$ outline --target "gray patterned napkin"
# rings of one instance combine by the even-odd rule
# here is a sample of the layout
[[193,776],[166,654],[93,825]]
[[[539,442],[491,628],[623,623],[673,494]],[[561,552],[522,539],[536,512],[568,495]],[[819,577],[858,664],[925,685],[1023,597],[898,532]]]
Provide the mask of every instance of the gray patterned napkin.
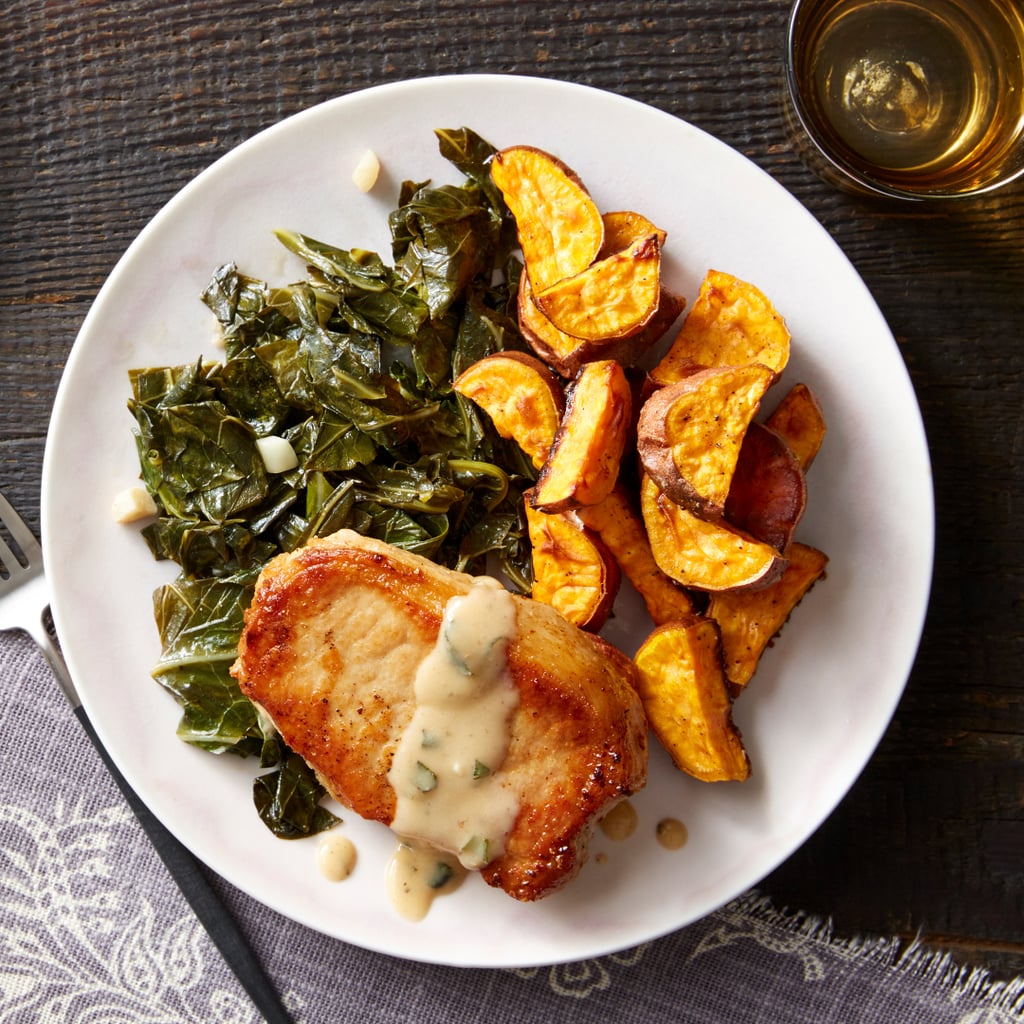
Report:
[[[453,969],[393,959],[326,938],[265,908],[219,879],[214,879],[299,1024],[367,1024],[559,1021],[676,1024],[1008,1024],[1024,1021],[1024,979],[1002,984],[917,948],[900,954],[897,943],[883,940],[840,942],[820,923],[777,913],[753,892],[672,936],[614,955],[565,965],[524,970]],[[259,1018],[169,877],[68,708],[45,662],[28,640],[14,633],[0,638],[0,1023],[101,1022],[105,1024],[254,1024]]]

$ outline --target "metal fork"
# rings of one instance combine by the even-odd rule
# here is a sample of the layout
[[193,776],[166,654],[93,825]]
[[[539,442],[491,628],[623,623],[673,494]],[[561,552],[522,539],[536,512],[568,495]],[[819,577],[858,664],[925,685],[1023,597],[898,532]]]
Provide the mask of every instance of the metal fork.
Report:
[[[292,1024],[292,1020],[237,924],[202,871],[193,855],[162,825],[137,796],[112,761],[87,718],[62,655],[49,614],[49,601],[41,548],[35,536],[4,496],[0,493],[0,631],[18,628],[28,633],[44,653],[73,709],[121,792],[194,912],[268,1024]],[[5,532],[14,545],[5,539]]]

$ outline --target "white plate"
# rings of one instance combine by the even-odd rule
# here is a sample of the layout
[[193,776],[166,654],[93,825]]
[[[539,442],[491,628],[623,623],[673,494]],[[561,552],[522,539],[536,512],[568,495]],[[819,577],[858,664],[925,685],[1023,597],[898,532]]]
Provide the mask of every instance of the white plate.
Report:
[[[798,847],[840,801],[874,750],[901,694],[918,644],[930,583],[934,518],[929,461],[917,404],[895,342],[865,286],[827,234],[789,194],[745,158],[681,120],[632,101],[575,85],[501,76],[425,79],[376,88],[319,105],[266,130],[210,166],[159,212],[114,268],[81,329],[59,390],[45,460],[43,533],[56,621],[87,712],[124,775],[163,822],[213,870],[283,914],[345,941],[407,958],[457,965],[521,966],[581,959],[632,946],[696,920],[756,883]],[[653,755],[650,786],[634,800],[641,822],[631,839],[617,844],[598,835],[591,860],[571,887],[534,905],[520,904],[474,878],[416,925],[398,918],[385,896],[384,869],[393,845],[389,830],[344,816],[360,853],[356,874],[342,885],[322,880],[314,864],[315,840],[286,843],[267,833],[250,804],[251,763],[196,752],[176,739],[177,708],[148,675],[159,652],[149,595],[174,569],[154,562],[136,530],[111,522],[110,499],[137,477],[126,373],[131,367],[184,362],[215,353],[211,318],[198,297],[216,264],[235,259],[243,271],[280,283],[301,278],[304,268],[272,238],[272,228],[288,227],[340,245],[390,253],[386,219],[402,179],[460,180],[437,152],[433,128],[469,125],[497,146],[526,142],[553,151],[579,172],[602,209],[636,208],[668,230],[667,280],[691,299],[708,267],[727,270],[760,286],[784,314],[793,334],[793,356],[783,380],[809,382],[825,409],[830,433],[809,477],[809,508],[797,536],[831,556],[828,578],[801,605],[734,710],[755,767],[746,784],[700,784],[675,772],[659,750]],[[350,171],[368,146],[379,154],[385,172],[371,195],[352,186]],[[683,820],[691,837],[682,851],[668,852],[654,840],[655,823],[666,814]],[[614,636],[632,650],[647,626],[629,612],[616,620]]]

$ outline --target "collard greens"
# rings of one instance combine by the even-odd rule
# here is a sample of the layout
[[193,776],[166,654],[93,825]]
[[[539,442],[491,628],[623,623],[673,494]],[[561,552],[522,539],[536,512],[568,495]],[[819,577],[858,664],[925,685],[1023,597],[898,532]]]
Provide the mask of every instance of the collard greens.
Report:
[[[437,132],[441,152],[466,178],[460,186],[405,182],[389,223],[392,239],[391,264],[372,252],[338,247],[286,230],[276,237],[307,266],[304,280],[281,288],[247,276],[233,262],[218,266],[201,298],[223,327],[224,361],[135,370],[129,378],[142,478],[158,505],[160,517],[142,531],[155,557],[179,563],[180,577],[157,591],[153,600],[163,651],[153,674],[181,705],[180,738],[212,752],[257,756],[272,771],[255,779],[254,800],[262,819],[279,836],[294,837],[322,830],[334,820],[319,803],[325,793],[302,760],[290,752],[228,674],[259,568],[274,555],[346,526],[466,572],[480,572],[492,558],[514,587],[526,593],[531,585],[529,547],[519,499],[536,475],[528,459],[450,386],[454,375],[492,351],[523,347],[514,318],[520,266],[514,257],[515,226],[488,174],[491,145],[465,128]],[[298,456],[299,467],[280,474],[267,473],[256,440],[269,434],[287,439]]]

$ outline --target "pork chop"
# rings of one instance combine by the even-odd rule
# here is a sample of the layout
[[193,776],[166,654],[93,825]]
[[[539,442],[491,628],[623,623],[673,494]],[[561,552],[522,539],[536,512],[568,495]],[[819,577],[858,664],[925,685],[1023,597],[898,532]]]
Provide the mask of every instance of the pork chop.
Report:
[[[246,695],[265,710],[288,745],[309,763],[333,797],[360,816],[390,825],[396,814],[396,794],[387,777],[401,736],[417,708],[413,684],[419,666],[435,645],[449,598],[468,593],[474,578],[394,547],[345,530],[272,560],[260,575],[232,671]],[[596,822],[620,799],[645,785],[647,766],[647,722],[633,685],[635,671],[631,660],[609,644],[576,628],[549,606],[515,595],[515,629],[506,649],[507,668],[518,694],[500,784],[512,789],[519,806],[502,852],[480,870],[485,880],[520,900],[534,900],[555,890],[576,875],[586,858],[588,839]]]

